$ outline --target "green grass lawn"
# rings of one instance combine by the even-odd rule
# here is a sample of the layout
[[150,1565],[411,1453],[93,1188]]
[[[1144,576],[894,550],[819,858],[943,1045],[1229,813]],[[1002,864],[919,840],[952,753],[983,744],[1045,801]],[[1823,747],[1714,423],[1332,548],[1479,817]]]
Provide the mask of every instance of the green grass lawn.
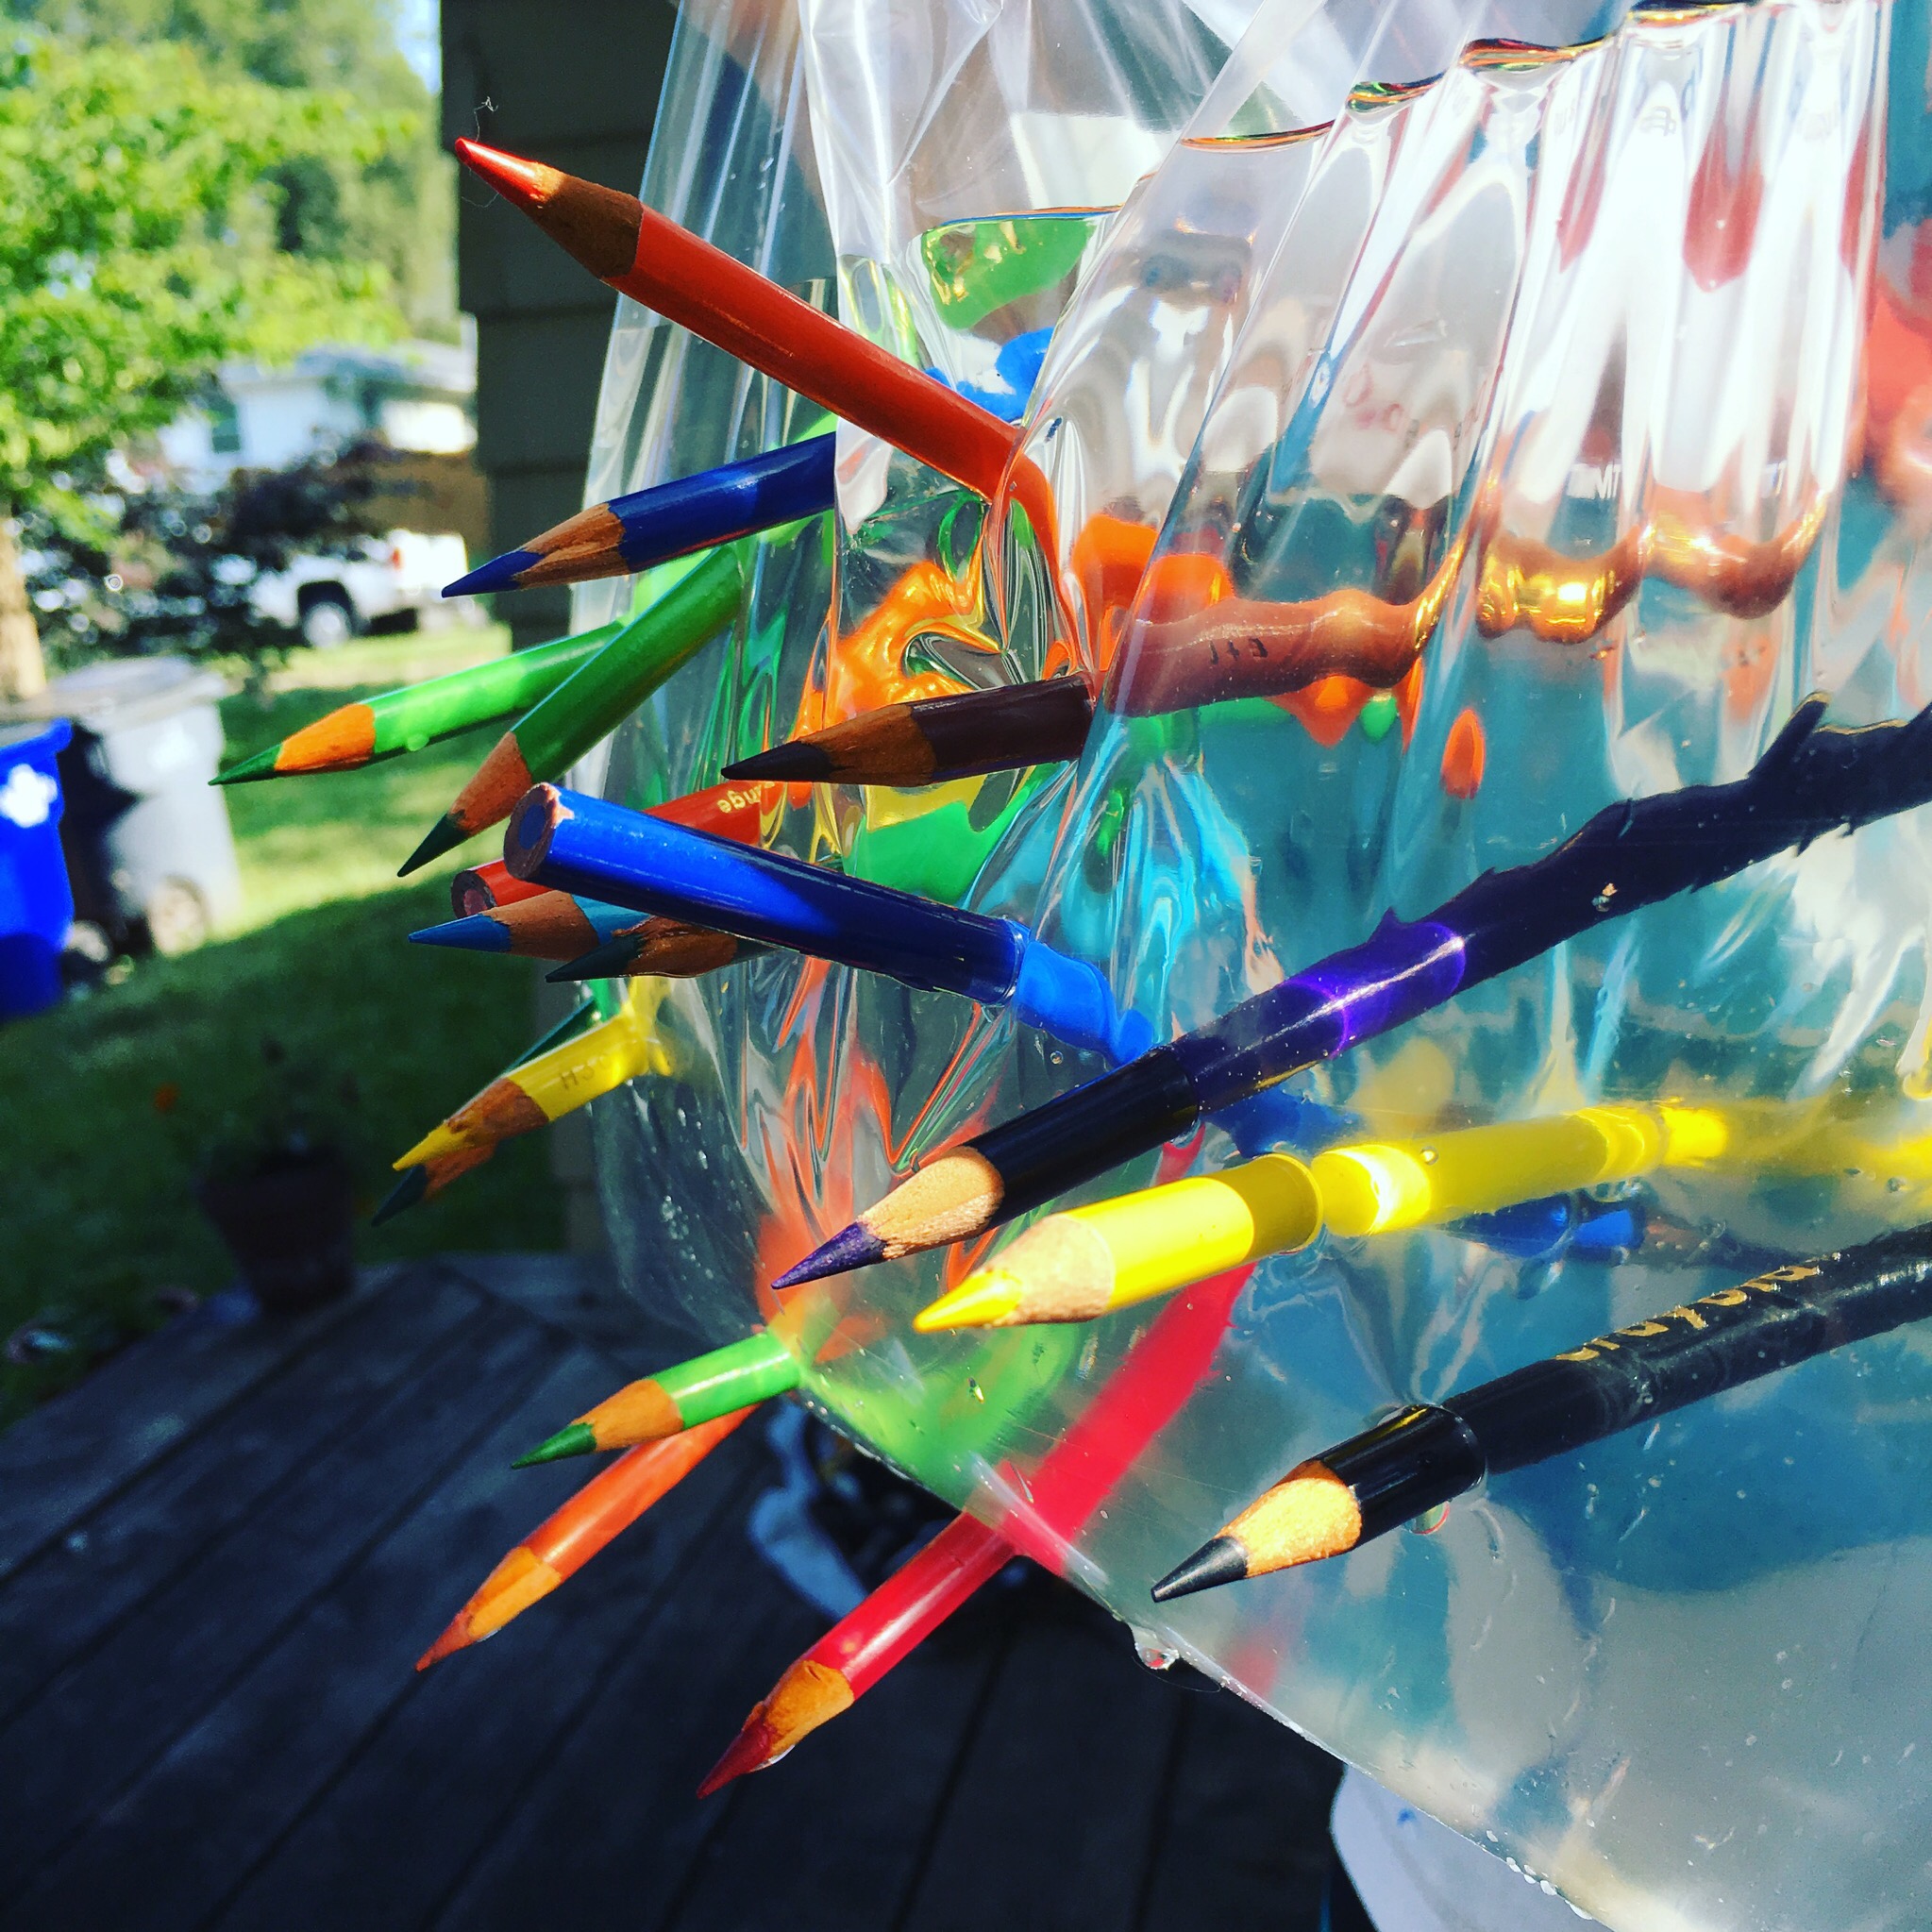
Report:
[[[123,982],[0,1030],[0,1146],[8,1151],[0,1252],[0,1336],[37,1315],[102,1336],[152,1319],[157,1290],[221,1288],[233,1270],[192,1197],[203,1129],[217,1117],[259,1109],[265,1080],[263,1041],[275,1041],[284,1069],[341,1118],[365,1211],[388,1190],[390,1161],[507,1065],[534,1034],[531,967],[512,959],[407,946],[407,932],[448,916],[447,877],[457,865],[496,849],[489,835],[406,882],[394,872],[493,743],[496,726],[357,773],[280,780],[227,789],[248,899],[244,928],[187,956],[142,961]],[[432,1201],[360,1237],[366,1261],[451,1249],[544,1249],[562,1245],[562,1210],[542,1136],[525,1136]],[[330,688],[307,687],[299,662],[268,704],[239,696],[223,706],[231,759],[273,741],[356,695],[443,670],[503,647],[500,633],[372,640],[310,660]],[[74,1360],[20,1368],[0,1364],[0,1422],[77,1370]],[[181,1100],[164,1117],[154,1097],[172,1085]],[[368,680],[361,687],[339,682],[345,668]]]

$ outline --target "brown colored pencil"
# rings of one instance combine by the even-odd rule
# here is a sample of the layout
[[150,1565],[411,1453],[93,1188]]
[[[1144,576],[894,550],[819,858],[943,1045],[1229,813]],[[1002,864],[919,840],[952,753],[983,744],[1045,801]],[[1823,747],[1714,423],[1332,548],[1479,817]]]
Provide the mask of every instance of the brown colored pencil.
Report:
[[914,786],[1078,758],[1093,722],[1093,700],[1084,681],[1074,678],[1059,678],[886,706],[788,742],[724,767],[727,778]]

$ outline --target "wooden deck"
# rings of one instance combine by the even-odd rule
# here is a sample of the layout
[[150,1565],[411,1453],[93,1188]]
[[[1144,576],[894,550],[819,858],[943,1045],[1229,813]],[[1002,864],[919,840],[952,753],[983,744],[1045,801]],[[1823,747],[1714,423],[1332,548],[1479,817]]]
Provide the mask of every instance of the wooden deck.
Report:
[[575,1464],[512,1473],[510,1456],[655,1358],[627,1318],[563,1257],[460,1257],[373,1274],[348,1302],[292,1323],[227,1319],[219,1303],[179,1319],[0,1439],[0,1927],[117,1931],[414,1927],[713,1932],[722,1927],[940,1932],[1313,1928],[1328,1857],[1325,1817],[1336,1771],[1323,1756],[1236,1702],[1140,1669],[1119,1627],[1057,1584],[988,1591],[865,1699],[781,1766],[700,1806],[693,1788],[771,1679],[824,1625],[751,1552],[743,1517],[775,1471],[757,1429],[746,1430],[571,1584],[496,1639],[416,1678],[412,1662],[496,1558],[583,1477]]

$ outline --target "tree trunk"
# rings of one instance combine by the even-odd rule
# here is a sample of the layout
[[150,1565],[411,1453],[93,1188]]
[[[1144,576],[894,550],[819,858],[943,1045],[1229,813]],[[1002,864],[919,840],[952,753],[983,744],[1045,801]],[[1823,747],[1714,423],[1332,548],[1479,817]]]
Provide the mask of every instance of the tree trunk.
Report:
[[38,629],[23,577],[14,526],[8,508],[0,504],[0,697],[24,698],[41,691],[47,682]]

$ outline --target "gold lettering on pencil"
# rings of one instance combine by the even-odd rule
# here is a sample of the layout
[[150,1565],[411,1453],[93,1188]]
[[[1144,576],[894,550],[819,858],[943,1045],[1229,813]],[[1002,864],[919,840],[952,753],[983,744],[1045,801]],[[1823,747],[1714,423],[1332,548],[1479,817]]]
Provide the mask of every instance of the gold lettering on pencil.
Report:
[[1554,1355],[1552,1359],[1558,1361],[1574,1362],[1584,1362],[1597,1359],[1597,1352],[1595,1347],[1587,1345],[1578,1349]]
[[1722,1307],[1733,1307],[1746,1303],[1749,1296],[1743,1288],[1734,1286],[1716,1291],[1700,1298],[1701,1303]]
[[1767,1288],[1817,1276],[1821,1272],[1817,1267],[1806,1264],[1792,1264],[1770,1270],[1754,1279],[1747,1286]]
[[1621,1336],[1635,1337],[1651,1337],[1667,1332],[1665,1322],[1657,1320],[1648,1320],[1619,1329],[1616,1333]]
[[1680,1305],[1667,1312],[1661,1319],[1680,1319],[1694,1329],[1701,1330],[1707,1326],[1706,1320],[1690,1307]]

